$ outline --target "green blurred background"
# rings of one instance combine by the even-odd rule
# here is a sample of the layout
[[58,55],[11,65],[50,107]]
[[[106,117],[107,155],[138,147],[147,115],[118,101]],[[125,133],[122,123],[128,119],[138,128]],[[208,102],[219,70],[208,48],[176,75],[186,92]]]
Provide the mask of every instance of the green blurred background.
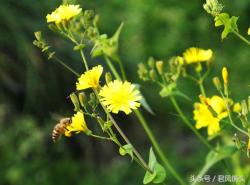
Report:
[[[47,0],[40,1],[24,0],[0,0],[0,147],[0,185],[48,185],[57,184],[64,185],[68,184],[83,185],[136,185],[141,184],[144,171],[135,164],[130,162],[129,158],[120,157],[115,146],[107,142],[94,140],[83,135],[79,135],[69,138],[62,138],[59,143],[54,144],[51,139],[51,132],[56,121],[57,115],[70,116],[74,108],[66,97],[75,89],[75,77],[67,71],[46,58],[32,43],[34,31],[42,30],[60,53],[60,57],[79,72],[82,72],[79,55],[72,50],[72,45],[68,42],[63,40],[48,30],[45,17],[62,2]],[[137,63],[146,61],[149,56],[166,60],[172,56],[181,54],[187,47],[194,46],[213,49],[215,53],[215,64],[211,76],[219,74],[222,66],[227,65],[230,71],[231,85],[234,99],[239,100],[249,95],[249,63],[250,55],[249,48],[232,34],[224,42],[220,40],[220,29],[214,27],[212,18],[201,8],[204,1],[198,0],[181,1],[171,0],[104,0],[83,0],[77,2],[85,9],[94,9],[101,16],[100,27],[102,32],[112,35],[121,22],[125,22],[120,41],[120,53],[131,81],[142,84],[142,92],[157,115],[153,116],[144,111],[144,115],[150,121],[150,126],[171,162],[180,173],[188,180],[189,175],[195,174],[202,165],[208,151],[197,139],[175,114],[174,110],[167,99],[161,99],[158,94],[159,89],[151,84],[140,81],[137,75]],[[117,117],[121,126],[135,145],[143,153],[144,159],[148,158],[149,141],[140,125],[134,116],[126,117],[122,114]],[[246,36],[246,31],[249,26],[250,0],[241,0],[239,1],[224,1],[225,9],[233,15],[240,16],[239,23],[241,32]],[[198,87],[187,81],[182,81],[181,87],[194,101],[198,99],[194,94],[198,94]],[[192,104],[180,98],[181,107],[192,117]],[[204,84],[210,95],[216,92],[210,79]],[[167,184],[177,184],[168,172]],[[103,62],[101,58],[93,61],[92,65]],[[215,165],[214,170],[220,171],[219,167]],[[200,131],[206,135],[205,130]]]

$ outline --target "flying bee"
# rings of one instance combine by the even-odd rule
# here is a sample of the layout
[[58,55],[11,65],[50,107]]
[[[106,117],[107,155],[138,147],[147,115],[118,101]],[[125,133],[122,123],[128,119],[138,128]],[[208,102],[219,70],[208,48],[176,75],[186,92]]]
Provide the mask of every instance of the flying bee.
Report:
[[53,131],[52,132],[52,139],[55,143],[57,141],[62,134],[64,134],[65,130],[66,132],[66,128],[71,122],[71,118],[62,118],[59,123],[57,123],[54,127]]

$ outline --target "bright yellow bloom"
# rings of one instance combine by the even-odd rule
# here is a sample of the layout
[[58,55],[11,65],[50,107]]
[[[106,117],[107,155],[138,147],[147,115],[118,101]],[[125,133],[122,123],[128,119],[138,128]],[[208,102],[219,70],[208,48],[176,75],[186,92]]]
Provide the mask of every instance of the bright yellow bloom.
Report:
[[89,88],[97,88],[99,85],[99,80],[103,71],[103,67],[100,65],[97,66],[92,68],[91,70],[87,71],[78,78],[78,83],[77,81],[76,86],[77,90],[83,90]]
[[235,103],[233,107],[233,111],[237,113],[240,113],[242,109],[241,106],[242,105],[238,102],[236,103]]
[[228,83],[228,71],[226,67],[223,67],[222,72],[222,77],[225,85],[229,84]]
[[249,152],[250,150],[250,138],[248,141],[248,147],[247,148]]
[[77,134],[80,132],[84,132],[88,131],[88,129],[84,118],[84,114],[82,112],[78,112],[71,118],[72,120],[72,121],[66,128],[66,130],[64,134],[65,136],[69,137],[72,135],[72,131],[73,132]]
[[183,53],[183,56],[187,64],[203,62],[210,61],[212,59],[213,53],[211,49],[205,50],[200,48],[192,47],[188,49]]
[[[208,105],[206,105],[202,103],[195,103],[194,106],[195,108],[193,112],[194,114],[194,119],[196,122],[195,128],[199,129],[203,127],[208,127],[208,135],[210,136],[215,134],[220,131],[220,123],[219,125],[220,120],[228,116],[227,110],[226,108],[226,104],[222,98],[218,96],[214,96],[211,98],[206,98],[206,103],[207,101]],[[213,109],[214,113],[210,110],[209,111],[209,107]],[[216,113],[216,115],[213,114]]]
[[142,98],[140,94],[139,90],[135,89],[137,88],[129,82],[126,81],[124,82],[117,80],[114,81],[110,82],[102,88],[99,94],[101,97],[101,101],[108,109],[110,111],[114,113],[118,113],[119,111],[123,111],[127,114],[131,113],[133,111],[130,109],[137,109],[140,105],[138,101]]
[[57,24],[62,22],[64,21],[68,21],[75,16],[79,14],[82,10],[79,5],[74,5],[68,4],[70,5],[61,5],[54,11],[50,14],[47,14],[46,19],[47,19],[47,23],[54,22]]
[[250,26],[248,29],[248,35],[250,35]]

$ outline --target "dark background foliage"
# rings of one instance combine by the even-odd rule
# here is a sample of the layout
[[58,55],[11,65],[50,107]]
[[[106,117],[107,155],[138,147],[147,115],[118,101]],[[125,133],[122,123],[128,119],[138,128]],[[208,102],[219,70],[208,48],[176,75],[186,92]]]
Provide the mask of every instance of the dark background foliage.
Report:
[[[34,31],[41,30],[60,53],[60,57],[79,72],[83,71],[80,62],[80,56],[72,50],[72,45],[48,31],[45,16],[53,10],[62,2],[45,0],[41,1],[22,0],[18,1],[10,0],[0,0],[0,6],[0,131],[0,184],[50,185],[54,184],[115,185],[133,185],[140,184],[144,173],[136,164],[130,163],[129,158],[120,157],[115,146],[109,143],[94,140],[83,135],[75,136],[71,138],[62,138],[59,143],[53,144],[50,137],[53,126],[56,122],[57,116],[67,116],[73,114],[73,108],[70,102],[66,97],[74,90],[76,78],[66,70],[46,58],[32,43]],[[112,35],[121,22],[125,23],[120,40],[120,53],[130,80],[142,84],[142,92],[157,115],[144,114],[149,121],[151,127],[162,147],[176,169],[188,179],[189,175],[194,174],[202,166],[207,150],[181,121],[175,114],[168,99],[161,99],[158,94],[159,89],[151,84],[140,81],[136,73],[138,63],[146,61],[149,56],[166,60],[172,56],[181,54],[187,47],[194,46],[213,49],[215,53],[215,62],[211,77],[215,74],[219,74],[222,66],[227,65],[230,71],[232,96],[239,100],[249,95],[249,61],[250,55],[249,48],[232,34],[223,43],[220,39],[220,28],[214,28],[213,19],[201,8],[204,1],[196,0],[183,1],[137,0],[93,0],[78,1],[84,9],[93,9],[101,15],[100,26],[102,32]],[[121,126],[138,148],[146,159],[150,143],[143,130],[133,115],[127,118],[122,114],[117,117]],[[240,29],[245,36],[249,26],[250,4],[249,0],[225,1],[225,10],[236,16],[240,16],[239,23]],[[180,86],[194,101],[198,99],[194,94],[198,94],[198,88],[187,81],[182,81]],[[192,120],[192,104],[180,98],[180,103]],[[210,79],[204,84],[210,95],[216,93]],[[99,58],[91,61],[93,65],[104,62]],[[168,183],[175,182],[168,172]],[[214,171],[220,168],[215,166]]]

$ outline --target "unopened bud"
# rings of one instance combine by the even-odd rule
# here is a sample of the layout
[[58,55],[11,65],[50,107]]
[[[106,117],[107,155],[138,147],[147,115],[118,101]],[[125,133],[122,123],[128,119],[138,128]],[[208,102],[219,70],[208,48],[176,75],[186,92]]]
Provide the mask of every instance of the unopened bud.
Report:
[[163,73],[163,61],[157,61],[156,64],[156,68],[159,74],[162,75]]
[[243,128],[244,127],[245,128],[249,128],[249,126],[250,126],[246,116],[245,116],[242,114],[239,115]]
[[36,31],[38,32],[34,32],[35,38],[39,41],[40,41],[42,37],[41,32],[42,31]]
[[148,65],[150,68],[154,68],[155,65],[155,61],[153,57],[150,57],[148,60]]
[[110,83],[112,80],[112,76],[110,72],[108,72],[105,74],[105,78],[106,84]]
[[222,4],[219,3],[218,0],[206,0],[206,4],[203,4],[203,7],[207,12],[208,13],[214,16],[218,15],[222,10],[223,8]]
[[84,107],[86,100],[86,96],[84,92],[82,92],[78,94],[79,101],[82,107]]
[[80,105],[78,99],[78,98],[75,93],[71,93],[70,96],[70,98],[74,106],[74,111],[79,111],[80,109]]
[[228,71],[226,67],[223,67],[222,72],[222,77],[225,85],[228,85]]
[[233,111],[237,113],[240,113],[242,109],[241,110],[241,106],[239,102],[235,103],[233,107]]
[[248,112],[248,107],[246,101],[247,100],[242,100],[241,102],[242,114],[243,116],[247,116]]
[[152,81],[155,81],[156,79],[156,72],[152,69],[151,71],[150,69],[149,75]]
[[221,83],[218,77],[214,77],[213,80],[214,86],[215,84],[216,89],[220,91],[221,89]]

